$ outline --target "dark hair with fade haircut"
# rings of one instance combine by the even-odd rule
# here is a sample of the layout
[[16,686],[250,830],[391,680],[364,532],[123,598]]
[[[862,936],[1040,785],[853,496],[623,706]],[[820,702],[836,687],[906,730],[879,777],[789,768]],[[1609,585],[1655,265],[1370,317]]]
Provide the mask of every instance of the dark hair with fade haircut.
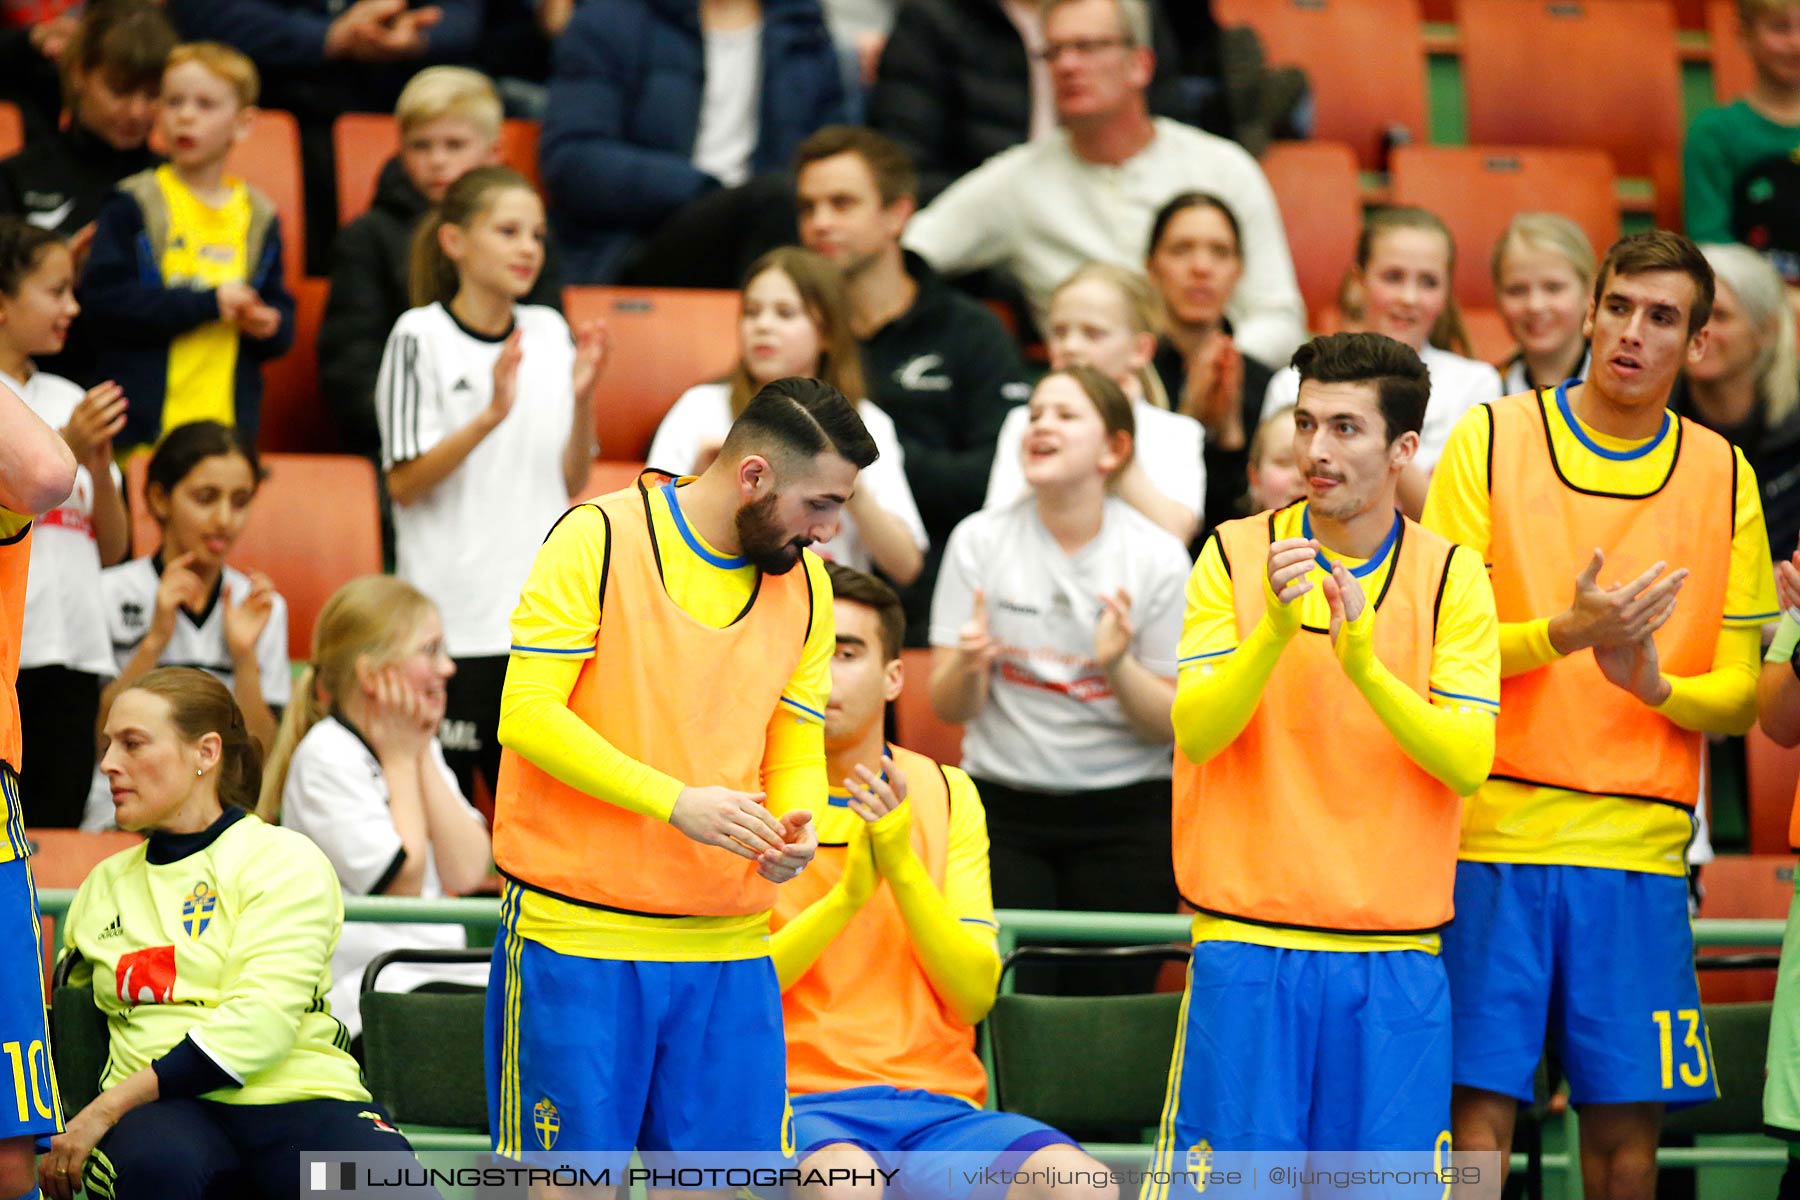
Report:
[[795,152],[794,167],[796,174],[810,164],[846,153],[858,155],[868,167],[874,179],[882,204],[887,206],[902,198],[916,199],[918,195],[918,173],[913,158],[900,144],[870,128],[846,125],[829,125],[821,128],[805,139]]
[[161,6],[146,0],[109,0],[89,4],[64,52],[61,63],[66,97],[73,101],[73,71],[89,75],[99,72],[115,91],[130,92],[159,90],[167,59],[179,40],[176,30]]
[[1361,332],[1332,334],[1313,339],[1296,350],[1292,362],[1302,384],[1309,380],[1324,383],[1374,383],[1386,430],[1386,439],[1389,444],[1406,432],[1419,433],[1430,393],[1429,371],[1416,352],[1409,347],[1383,334]]
[[44,252],[49,246],[65,244],[58,233],[32,225],[22,217],[0,215],[0,293],[15,297],[22,284],[37,268]]
[[731,426],[722,451],[732,455],[769,450],[784,458],[810,460],[829,450],[863,470],[875,461],[880,452],[854,407],[836,387],[812,378],[789,377],[772,381],[759,390]]
[[1672,271],[1687,274],[1695,286],[1695,299],[1688,314],[1687,331],[1690,337],[1709,322],[1715,299],[1715,279],[1713,270],[1697,245],[1686,236],[1658,229],[1621,238],[1608,249],[1596,276],[1593,295],[1595,310],[1599,309],[1607,286],[1613,277],[1627,277],[1654,271]]
[[829,560],[825,565],[835,598],[863,605],[875,611],[881,626],[881,650],[884,662],[899,658],[905,637],[906,619],[903,606],[897,594],[887,583],[872,575]]

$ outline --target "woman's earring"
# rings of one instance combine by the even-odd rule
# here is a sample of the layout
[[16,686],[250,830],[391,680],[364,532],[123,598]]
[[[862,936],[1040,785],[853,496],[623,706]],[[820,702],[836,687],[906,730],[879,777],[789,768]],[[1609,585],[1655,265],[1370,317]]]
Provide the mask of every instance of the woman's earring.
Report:
[[196,768],[196,776],[200,777],[204,775],[204,768]]

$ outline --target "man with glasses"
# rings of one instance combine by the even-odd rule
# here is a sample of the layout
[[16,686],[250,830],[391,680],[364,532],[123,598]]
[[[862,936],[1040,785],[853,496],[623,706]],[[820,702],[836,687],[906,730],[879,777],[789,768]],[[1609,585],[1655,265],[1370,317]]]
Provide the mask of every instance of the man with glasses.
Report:
[[1048,64],[1059,129],[1051,135],[1004,151],[955,183],[914,218],[903,241],[941,273],[954,275],[996,266],[1015,277],[1042,323],[1052,290],[1080,265],[1094,259],[1139,268],[1154,214],[1170,197],[1185,190],[1203,190],[1221,197],[1241,226],[1245,272],[1228,312],[1240,350],[1264,362],[1285,362],[1304,335],[1305,314],[1274,197],[1256,161],[1236,143],[1150,113],[1146,95],[1155,67],[1146,0],[1048,0],[1044,7],[1041,59]]

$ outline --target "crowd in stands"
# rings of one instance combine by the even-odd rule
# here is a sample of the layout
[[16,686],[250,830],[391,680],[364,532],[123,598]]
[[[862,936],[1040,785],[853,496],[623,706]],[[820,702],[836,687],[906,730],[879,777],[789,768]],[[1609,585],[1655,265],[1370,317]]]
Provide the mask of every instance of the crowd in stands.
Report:
[[[64,437],[78,464],[73,494],[36,522],[19,678],[26,826],[143,829],[156,855],[199,831],[248,888],[341,886],[342,895],[457,896],[493,883],[484,801],[498,783],[512,619],[543,539],[584,492],[596,460],[636,460],[596,437],[596,386],[631,346],[563,313],[565,284],[736,289],[736,351],[725,377],[634,401],[662,415],[644,458],[672,476],[702,473],[760,388],[789,376],[823,379],[852,400],[878,451],[819,554],[893,585],[909,648],[930,647],[930,706],[966,732],[961,761],[987,809],[994,907],[1174,912],[1180,902],[1170,855],[1171,720],[1186,580],[1217,525],[1303,495],[1293,448],[1296,349],[1323,327],[1379,333],[1412,348],[1429,370],[1429,406],[1398,500],[1415,519],[1457,421],[1480,404],[1585,377],[1598,247],[1548,192],[1491,245],[1493,300],[1513,349],[1486,362],[1458,303],[1456,239],[1442,212],[1396,204],[1366,214],[1335,310],[1307,312],[1282,209],[1259,157],[1271,131],[1305,132],[1305,104],[1234,105],[1219,25],[1201,0],[494,0],[91,0],[0,34],[0,93],[22,112],[24,147],[0,163],[0,380]],[[1688,362],[1669,407],[1730,440],[1754,470],[1773,560],[1794,556],[1800,532],[1800,1],[1739,0],[1753,89],[1693,121],[1680,179],[1687,227],[1718,281],[1703,355]],[[267,575],[231,565],[265,473],[257,450],[266,369],[285,354],[318,356],[318,407],[340,448],[375,465],[391,574],[355,579],[296,628],[311,657],[290,670],[288,604]],[[259,797],[228,797],[242,746],[209,743],[201,781],[146,816],[115,809],[126,728],[190,754],[200,731],[230,728],[268,757]],[[248,1019],[223,1054],[241,1073],[301,1071],[277,1097],[363,1102],[348,1056],[308,1014],[269,1061]],[[284,947],[295,971],[331,974],[330,1007],[352,1027],[362,966],[384,948],[461,945],[443,926],[361,925]],[[304,229],[228,165],[263,107],[298,121]],[[340,223],[332,122],[349,112],[392,112],[399,137],[365,212]],[[115,1127],[119,1179],[148,1179],[155,1140],[203,1134],[142,1119]],[[315,344],[297,343],[296,275],[283,240],[304,236],[306,276],[329,278]],[[537,123],[536,175],[501,163],[507,121]],[[107,1072],[108,1091],[131,1111],[148,1061],[125,1054]],[[83,889],[72,923],[114,891],[139,884],[110,874]],[[386,986],[487,978],[478,972],[395,971]],[[185,1096],[208,1090],[214,1058],[186,1063]],[[210,1114],[252,1162],[252,1131]],[[101,967],[107,947],[84,931],[71,944]],[[133,553],[132,521],[147,516],[159,535]],[[232,818],[235,803],[306,839]],[[161,670],[200,667],[224,693]]]

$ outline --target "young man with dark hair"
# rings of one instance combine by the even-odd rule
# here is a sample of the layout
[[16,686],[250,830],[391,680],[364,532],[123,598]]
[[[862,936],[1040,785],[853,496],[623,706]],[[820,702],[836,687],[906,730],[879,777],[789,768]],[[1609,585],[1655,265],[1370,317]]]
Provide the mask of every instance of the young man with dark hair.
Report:
[[769,916],[777,891],[811,860],[818,841],[810,815],[826,801],[822,731],[834,646],[829,580],[806,546],[836,534],[841,510],[876,450],[853,407],[834,387],[791,377],[768,384],[752,400],[704,474],[680,479],[647,471],[634,486],[573,507],[546,537],[517,607],[499,731],[504,747],[494,821],[495,860],[507,880],[488,1007],[489,1121],[497,1152],[517,1158],[549,1151],[673,1151],[782,1149],[786,1095],[779,989],[768,956]]
[[1693,967],[1685,856],[1703,783],[1706,734],[1743,733],[1755,722],[1760,630],[1777,612],[1756,478],[1740,452],[1719,436],[1666,410],[1678,372],[1704,354],[1714,283],[1708,263],[1690,240],[1661,230],[1622,239],[1605,255],[1587,319],[1593,357],[1586,381],[1512,396],[1470,411],[1454,429],[1430,486],[1424,524],[1480,554],[1488,564],[1500,622],[1501,702],[1493,776],[1466,804],[1455,886],[1458,920],[1444,939],[1454,1005],[1455,1141],[1459,1150],[1509,1150],[1518,1102],[1529,1101],[1545,1041],[1555,1045],[1581,1114],[1582,1164],[1590,1194],[1621,1200],[1654,1195],[1659,1125],[1664,1107],[1699,1104],[1718,1095]]
[[[830,563],[836,641],[824,734],[832,801],[819,814],[820,853],[812,873],[780,891],[770,952],[782,987],[796,1151],[807,1165],[896,1170],[895,1193],[949,1197],[978,1192],[973,1186],[947,1189],[941,1152],[965,1154],[969,1170],[1002,1165],[1042,1179],[1105,1171],[1064,1134],[1019,1114],[982,1111],[988,1082],[975,1048],[975,1026],[994,1003],[1000,970],[990,889],[986,818],[976,787],[963,771],[885,742],[883,716],[905,683],[900,655],[905,621],[898,596],[879,579]],[[1007,1192],[1011,1200],[1052,1195],[1068,1200],[1093,1200],[1113,1189],[1019,1185]]]
[[1341,334],[1312,340],[1293,356],[1301,381],[1295,417],[1295,458],[1305,477],[1306,498],[1272,513],[1223,523],[1208,537],[1190,581],[1175,705],[1174,855],[1181,892],[1197,910],[1189,988],[1154,1166],[1179,1167],[1181,1153],[1331,1150],[1428,1153],[1447,1149],[1451,1061],[1449,988],[1438,956],[1439,932],[1450,922],[1460,799],[1485,780],[1491,760],[1499,668],[1492,598],[1479,558],[1398,513],[1397,482],[1414,454],[1429,388],[1427,370],[1409,348],[1377,334]]
[[801,244],[835,262],[845,272],[854,332],[861,348],[870,399],[892,417],[904,452],[906,474],[932,544],[920,577],[904,594],[910,626],[923,636],[942,550],[956,524],[981,507],[998,433],[1008,410],[1029,398],[1029,388],[1016,346],[992,311],[945,284],[920,256],[901,250],[900,238],[915,209],[918,176],[906,151],[882,135],[860,127],[830,126],[808,137],[795,155]]

